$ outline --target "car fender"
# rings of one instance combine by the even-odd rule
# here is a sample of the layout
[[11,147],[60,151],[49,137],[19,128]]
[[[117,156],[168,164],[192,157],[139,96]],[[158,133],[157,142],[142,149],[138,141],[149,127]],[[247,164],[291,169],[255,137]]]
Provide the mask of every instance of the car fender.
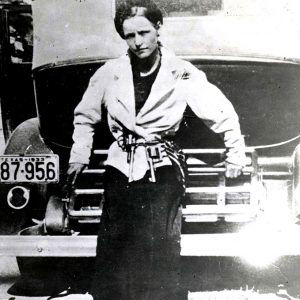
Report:
[[32,118],[25,121],[18,126],[13,132],[7,143],[4,153],[6,155],[12,154],[19,155],[42,154],[49,154],[53,153],[51,149],[46,145],[42,138],[40,134],[39,126],[39,122],[38,118]]
[[[21,183],[0,183],[1,189],[1,198],[2,200],[0,204],[1,210],[0,214],[1,220],[1,234],[14,234],[24,227],[34,224],[34,220],[42,221],[45,213],[50,191],[55,188],[53,184],[51,185],[44,183]],[[21,155],[52,154],[53,152],[45,143],[40,134],[38,118],[31,118],[20,124],[13,132],[7,143],[4,151],[4,155]],[[25,189],[29,191],[30,196],[28,204],[23,209],[15,209],[9,206],[7,196],[10,190],[17,186]]]

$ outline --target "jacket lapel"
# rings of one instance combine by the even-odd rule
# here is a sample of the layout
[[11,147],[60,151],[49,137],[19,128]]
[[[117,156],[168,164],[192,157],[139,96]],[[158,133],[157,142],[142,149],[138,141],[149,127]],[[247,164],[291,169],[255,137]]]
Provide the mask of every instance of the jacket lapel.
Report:
[[134,93],[133,80],[131,66],[128,56],[123,56],[124,60],[118,65],[114,75],[114,79],[115,83],[114,90],[115,99],[120,107],[119,111],[124,112],[117,117],[125,124],[128,129],[133,129],[135,122],[135,104]]

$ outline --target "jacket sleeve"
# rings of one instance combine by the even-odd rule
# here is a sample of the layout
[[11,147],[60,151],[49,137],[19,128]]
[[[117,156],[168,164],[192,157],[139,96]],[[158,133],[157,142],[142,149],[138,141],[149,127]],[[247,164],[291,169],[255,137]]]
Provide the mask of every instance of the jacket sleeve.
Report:
[[97,123],[101,121],[101,108],[105,91],[106,82],[107,80],[106,67],[105,65],[97,70],[95,74],[91,78],[87,89],[85,92],[81,101],[77,106],[74,111],[74,130],[72,138],[74,142],[71,151],[70,156],[69,163],[77,163],[88,164],[90,158],[93,142],[94,128]]
[[231,103],[219,89],[214,85],[208,82],[205,74],[192,66],[191,72],[189,77],[186,81],[188,86],[186,89],[187,93],[186,101],[196,115],[203,120],[208,127],[215,132],[223,135],[225,146],[227,150],[227,154],[226,161],[241,166],[245,166],[246,162],[244,138],[241,134],[239,120],[237,115]]

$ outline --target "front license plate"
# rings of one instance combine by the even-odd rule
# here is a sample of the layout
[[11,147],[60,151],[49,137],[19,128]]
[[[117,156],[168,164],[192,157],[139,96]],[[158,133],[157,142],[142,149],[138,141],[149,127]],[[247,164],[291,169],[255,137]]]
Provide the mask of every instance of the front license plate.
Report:
[[59,176],[59,159],[57,155],[45,155],[23,156],[16,156],[4,155],[0,157],[0,182],[8,183],[25,182],[39,183],[46,182],[58,182]]

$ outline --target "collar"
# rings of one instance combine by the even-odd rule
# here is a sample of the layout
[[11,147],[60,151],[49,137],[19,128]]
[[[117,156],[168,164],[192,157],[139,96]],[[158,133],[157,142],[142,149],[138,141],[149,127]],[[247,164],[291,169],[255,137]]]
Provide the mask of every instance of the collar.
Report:
[[[173,52],[163,47],[160,48],[161,54],[161,68],[172,74],[175,76],[177,72],[181,69],[182,64],[179,63],[180,60],[177,58]],[[123,78],[121,77],[127,78],[128,75],[131,70],[130,54],[128,52],[117,59],[116,60],[116,68],[114,71],[114,76],[117,78]]]

